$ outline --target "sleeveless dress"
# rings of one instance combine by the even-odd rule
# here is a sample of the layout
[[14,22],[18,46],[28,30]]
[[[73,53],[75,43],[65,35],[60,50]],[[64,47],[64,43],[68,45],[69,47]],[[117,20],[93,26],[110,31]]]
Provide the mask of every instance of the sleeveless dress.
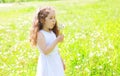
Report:
[[[42,51],[39,46],[37,46],[40,52],[40,56],[39,56],[37,68],[37,72],[36,76],[64,76],[64,71],[62,62],[60,56],[58,52],[58,49],[57,44],[56,46],[52,51],[52,52],[47,55],[45,55]],[[56,38],[55,33],[54,35],[53,31],[49,32],[42,30],[38,31],[40,32],[44,35],[46,43],[47,47],[48,46],[53,43],[53,42]]]

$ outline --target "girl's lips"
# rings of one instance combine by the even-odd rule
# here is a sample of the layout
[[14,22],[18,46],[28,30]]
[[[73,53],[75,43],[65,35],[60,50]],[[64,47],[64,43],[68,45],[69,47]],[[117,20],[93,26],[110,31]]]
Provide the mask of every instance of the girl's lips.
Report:
[[52,24],[52,27],[56,26],[54,25],[56,24]]
[[53,23],[52,26],[55,26],[55,23]]
[[53,25],[49,26],[52,28],[55,26]]

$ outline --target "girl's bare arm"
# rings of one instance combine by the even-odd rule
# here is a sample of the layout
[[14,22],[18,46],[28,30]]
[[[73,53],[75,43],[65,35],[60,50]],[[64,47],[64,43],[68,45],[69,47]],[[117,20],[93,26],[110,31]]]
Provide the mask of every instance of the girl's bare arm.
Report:
[[44,54],[46,55],[50,53],[55,47],[58,43],[63,41],[64,36],[63,35],[59,35],[54,41],[51,45],[47,46],[45,43],[45,39],[42,33],[40,32],[38,33],[38,37],[37,41],[38,45],[41,49]]

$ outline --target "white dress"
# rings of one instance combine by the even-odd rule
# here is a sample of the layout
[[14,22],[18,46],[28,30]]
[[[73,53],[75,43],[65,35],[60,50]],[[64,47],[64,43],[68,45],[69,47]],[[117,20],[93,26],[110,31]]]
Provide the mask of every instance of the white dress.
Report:
[[[40,55],[38,61],[37,69],[37,73],[36,76],[64,76],[64,71],[62,62],[60,56],[58,52],[58,47],[56,46],[50,54],[46,55],[42,52],[39,46],[38,47],[39,51],[40,49]],[[55,33],[54,35],[53,31],[49,32],[42,30],[38,31],[40,32],[44,35],[47,47],[48,46],[56,39]]]

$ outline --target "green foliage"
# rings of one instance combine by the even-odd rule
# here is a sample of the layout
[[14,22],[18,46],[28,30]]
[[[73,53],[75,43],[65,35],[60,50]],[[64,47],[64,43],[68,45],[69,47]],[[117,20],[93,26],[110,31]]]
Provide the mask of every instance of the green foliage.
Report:
[[0,3],[4,3],[17,2],[24,2],[37,1],[57,1],[55,0],[0,0]]
[[61,55],[65,62],[66,66],[66,70],[65,72],[66,76],[119,76],[120,74],[120,62],[119,64],[120,58],[120,26],[120,9],[119,0],[100,0],[102,1],[95,0],[93,1],[87,0],[85,1],[56,1],[38,2],[16,3],[4,4],[0,4],[0,76],[35,76],[37,64],[39,53],[38,49],[36,48],[31,47],[29,41],[29,32],[32,24],[32,20],[34,16],[36,10],[39,6],[48,5],[54,6],[56,9],[56,14],[58,22],[58,23],[66,25],[64,26],[66,27],[60,31],[65,35],[65,39],[63,43],[59,44]]

